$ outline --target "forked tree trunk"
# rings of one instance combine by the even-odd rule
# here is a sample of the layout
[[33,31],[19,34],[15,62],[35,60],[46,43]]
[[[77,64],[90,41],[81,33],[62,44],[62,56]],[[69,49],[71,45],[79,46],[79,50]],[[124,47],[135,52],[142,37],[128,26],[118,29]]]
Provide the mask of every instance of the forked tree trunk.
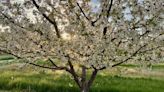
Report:
[[78,73],[76,73],[71,61],[69,59],[68,62],[70,68],[65,70],[70,73],[72,76],[74,80],[78,86],[81,92],[89,92],[89,90],[92,84],[93,84],[93,80],[94,81],[99,70],[100,70],[102,69],[97,69],[93,66],[92,65],[93,70],[91,75],[89,79],[87,81],[87,68],[84,66],[83,65],[81,70],[82,70],[81,76],[78,75]]
[[94,79],[95,80],[98,70],[96,69],[93,70],[91,75],[89,79],[87,81],[86,70],[87,70],[86,67],[85,68],[83,65],[82,70],[81,76],[78,76],[75,72],[74,70],[70,71],[71,75],[73,76],[74,80],[78,86],[80,90],[80,92],[89,92],[90,88],[93,83]]
[[89,92],[89,91],[88,87],[85,87],[80,90],[82,92]]

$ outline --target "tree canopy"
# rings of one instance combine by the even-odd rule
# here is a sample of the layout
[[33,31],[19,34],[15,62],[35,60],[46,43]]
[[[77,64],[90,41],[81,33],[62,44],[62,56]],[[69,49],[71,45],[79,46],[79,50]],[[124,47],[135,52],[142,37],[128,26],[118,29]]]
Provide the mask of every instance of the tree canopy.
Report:
[[[60,70],[66,70],[72,74],[79,87],[83,89],[86,83],[85,75],[87,69],[93,69],[93,73],[87,83],[88,88],[84,90],[88,90],[94,79],[98,71],[111,67],[117,66],[130,60],[135,61],[159,61],[164,55],[162,52],[164,49],[164,41],[163,18],[163,0],[25,0],[20,3],[16,2],[14,3],[2,4],[0,7],[0,22],[1,24],[10,26],[11,30],[0,33],[0,51],[9,54],[13,55],[19,59],[23,60],[27,63],[37,66],[45,68]],[[34,62],[39,59],[43,59],[51,62],[53,65],[38,65]],[[78,64],[82,69],[82,77],[78,76],[74,68],[74,64]],[[63,64],[58,65],[54,62],[59,62]]]

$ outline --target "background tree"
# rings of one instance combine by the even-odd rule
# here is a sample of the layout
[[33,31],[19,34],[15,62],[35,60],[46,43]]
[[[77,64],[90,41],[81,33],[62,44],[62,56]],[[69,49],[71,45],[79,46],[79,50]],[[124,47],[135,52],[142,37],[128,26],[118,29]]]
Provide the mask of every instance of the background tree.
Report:
[[[109,68],[117,66],[130,60],[135,61],[141,61],[145,62],[146,60],[153,61],[161,59],[163,55],[162,51],[164,50],[163,27],[163,16],[162,12],[163,10],[162,6],[163,0],[95,0],[35,0],[25,0],[24,2],[18,3],[2,4],[0,10],[1,11],[0,16],[0,22],[4,25],[8,25],[11,27],[11,31],[0,32],[0,51],[4,53],[10,54],[16,57],[20,60],[32,65],[44,68],[55,70],[63,70],[71,74],[73,78],[82,92],[88,92],[98,72],[109,67]],[[36,62],[39,58],[50,63],[44,63],[44,65],[40,65]],[[74,67],[77,64],[81,70],[80,75]],[[88,79],[87,77],[87,71],[91,71],[92,73]]]

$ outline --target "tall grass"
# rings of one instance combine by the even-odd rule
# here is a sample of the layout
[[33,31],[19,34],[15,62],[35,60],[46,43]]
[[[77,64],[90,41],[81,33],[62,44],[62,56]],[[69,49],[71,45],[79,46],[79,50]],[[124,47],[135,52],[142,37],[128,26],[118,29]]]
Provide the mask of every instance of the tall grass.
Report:
[[[75,84],[75,83],[69,75],[65,74],[59,74],[61,75],[52,72],[48,73],[37,72],[33,71],[26,72],[16,71],[6,70],[8,71],[1,71],[0,76],[0,90],[12,92],[80,92]],[[94,84],[91,89],[91,92],[163,92],[164,90],[164,79],[159,80],[155,79],[147,78],[132,78],[116,76],[107,75],[103,76],[102,75],[98,75],[96,80],[95,80]]]

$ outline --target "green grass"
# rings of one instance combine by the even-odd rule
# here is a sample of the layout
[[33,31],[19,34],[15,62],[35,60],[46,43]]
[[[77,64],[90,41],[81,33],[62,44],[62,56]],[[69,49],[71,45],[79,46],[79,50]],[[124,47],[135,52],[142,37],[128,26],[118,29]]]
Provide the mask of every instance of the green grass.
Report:
[[155,69],[164,69],[164,64],[156,64],[158,65],[153,65],[152,68]]
[[13,56],[9,55],[0,55],[0,60],[10,60],[15,59]]
[[[51,72],[50,73],[31,71],[14,71],[9,70],[5,71],[1,71],[0,76],[0,92],[44,92],[79,92],[78,88],[77,87],[72,79],[69,75],[65,74],[59,74]],[[124,77],[108,75],[98,75],[96,80],[95,80],[94,84],[91,89],[91,92],[163,92],[164,88],[164,79],[159,79],[161,80],[156,79],[146,78],[136,78]]]
[[[5,65],[9,63],[6,62],[9,62],[14,59],[14,57],[5,55],[1,56],[0,57],[0,92],[79,92],[79,90],[76,85],[72,78],[67,74],[60,74],[52,72],[53,71],[43,72],[39,67],[39,70],[35,71],[30,69],[30,67],[26,68],[22,70],[18,69],[14,69],[14,67],[12,66],[7,66]],[[94,83],[90,91],[91,92],[164,92],[164,80],[163,76],[164,68],[164,64],[160,64],[156,65],[152,65],[152,69],[153,71],[162,73],[162,75],[158,77],[160,77],[161,78],[156,78],[156,73],[154,78],[154,74],[150,76],[148,75],[139,77],[139,78],[129,76],[129,75],[125,77],[125,76],[119,74],[118,75],[116,71],[114,71],[113,75],[112,72],[107,70],[102,73],[99,74],[94,82]],[[138,65],[128,64],[125,64],[121,65],[120,69],[125,68],[136,68],[140,66]],[[43,61],[38,61],[39,64],[45,64],[41,62]],[[1,66],[6,66],[5,68]],[[134,75],[137,76],[139,75]]]
[[[139,67],[143,67],[141,65],[133,64],[123,64],[119,66],[121,66],[130,68]],[[164,69],[164,64],[152,64],[152,69]]]
[[0,69],[1,67],[2,66],[7,65],[13,63],[15,63],[14,59],[15,61],[15,57],[14,57],[10,55],[0,55]]
[[[113,77],[107,76],[105,77],[99,76],[97,80],[96,80],[92,90],[95,90],[92,92],[163,92],[164,88],[164,80],[158,80],[147,78],[149,79],[145,78],[130,78],[126,77],[114,76]],[[97,83],[97,88],[96,86]]]
[[[0,89],[3,90],[7,90],[13,92],[23,92],[21,91],[30,92],[76,92],[78,91],[73,82],[66,74],[67,77],[61,75],[57,75],[52,73],[53,74],[49,74],[34,72],[26,72],[26,73],[14,71],[6,71],[0,74]],[[75,86],[72,87],[72,85],[73,85]],[[71,88],[70,86],[71,85]]]

